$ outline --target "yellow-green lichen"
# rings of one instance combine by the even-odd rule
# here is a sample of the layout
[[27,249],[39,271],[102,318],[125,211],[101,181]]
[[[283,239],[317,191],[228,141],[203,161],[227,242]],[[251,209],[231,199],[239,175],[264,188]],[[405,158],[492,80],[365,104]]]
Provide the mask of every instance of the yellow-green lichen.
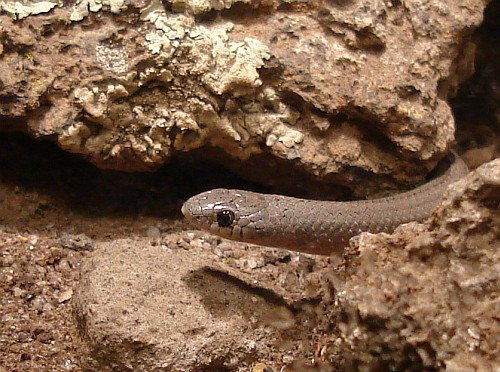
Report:
[[88,16],[92,12],[97,12],[104,8],[105,9],[109,9],[110,13],[118,14],[127,7],[129,1],[125,0],[78,0],[72,8],[70,16],[70,21],[79,21],[83,19]]
[[25,18],[29,16],[48,12],[54,8],[54,7],[62,5],[61,1],[57,0],[36,1],[36,0],[29,1],[29,0],[23,1],[0,1],[0,13],[3,12],[9,15],[14,19],[21,19]]

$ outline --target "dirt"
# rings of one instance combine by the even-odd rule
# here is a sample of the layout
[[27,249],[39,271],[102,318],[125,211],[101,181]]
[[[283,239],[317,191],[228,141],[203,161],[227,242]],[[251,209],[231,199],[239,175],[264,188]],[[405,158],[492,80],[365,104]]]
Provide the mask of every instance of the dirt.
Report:
[[[128,237],[141,237],[180,228],[178,207],[182,200],[167,200],[158,195],[165,188],[171,187],[168,175],[155,175],[153,183],[147,174],[141,176],[116,172],[104,172],[46,143],[38,143],[26,137],[2,134],[0,138],[0,292],[0,367],[7,371],[45,370],[80,370],[85,348],[80,339],[72,310],[71,299],[78,280],[79,267],[96,242]],[[157,191],[150,191],[157,186]]]
[[[183,200],[207,187],[246,187],[251,186],[219,167],[209,164],[172,165],[154,173],[133,174],[100,170],[76,156],[66,153],[49,143],[34,141],[26,136],[2,133],[0,138],[0,241],[2,254],[0,264],[0,344],[0,371],[24,371],[28,370],[65,371],[95,370],[88,362],[89,351],[85,342],[85,329],[79,329],[74,308],[74,295],[81,276],[80,267],[97,247],[128,238],[128,246],[138,250],[142,246],[167,244],[172,233],[190,229],[181,218],[180,207]],[[259,288],[276,289],[275,283],[295,290],[280,291],[279,295],[291,302],[308,302],[303,296],[304,273],[323,268],[327,260],[299,258],[297,254],[275,250],[250,251],[229,245],[223,249],[220,240],[216,239],[211,243],[204,242],[200,248],[219,261],[229,274],[222,274],[218,271],[200,273],[201,277],[192,279],[193,289],[208,276],[212,285],[204,283],[202,292],[213,293],[217,284],[229,285],[241,303],[247,304],[249,293],[256,291],[241,284],[259,281]],[[300,346],[304,331],[312,327],[329,328],[331,318],[337,316],[325,308],[316,318],[319,323],[312,322],[310,314],[305,314],[301,321],[305,326],[286,336],[295,357],[305,352],[315,354],[326,339],[316,340],[309,346]],[[278,364],[293,360],[292,355],[282,355],[272,348],[267,351],[268,360],[274,360]],[[183,250],[200,238],[189,232],[184,238],[188,243],[180,243]],[[195,183],[196,175],[203,181]],[[219,301],[214,297],[209,301]]]

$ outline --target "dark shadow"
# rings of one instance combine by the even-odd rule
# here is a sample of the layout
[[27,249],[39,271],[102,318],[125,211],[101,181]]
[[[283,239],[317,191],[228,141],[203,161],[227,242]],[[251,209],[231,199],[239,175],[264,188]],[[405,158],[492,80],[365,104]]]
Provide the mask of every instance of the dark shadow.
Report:
[[261,191],[266,190],[240,178],[220,165],[188,159],[176,159],[154,172],[131,173],[98,169],[80,156],[63,151],[54,144],[47,141],[37,141],[25,135],[0,132],[0,227],[16,232],[23,231],[32,233],[55,232],[83,233],[93,238],[116,238],[144,234],[147,226],[161,225],[163,230],[171,230],[174,226],[168,221],[182,221],[180,209],[186,199],[197,193],[218,187],[251,189]]
[[193,194],[215,187],[255,187],[222,167],[212,164],[186,161],[182,162],[178,161],[165,166],[154,172],[131,173],[99,169],[76,155],[63,151],[53,144],[45,141],[36,141],[24,135],[0,133],[0,184],[26,192],[33,192],[49,197],[55,204],[87,216],[95,217],[102,216],[119,216],[136,217],[146,215],[165,218],[181,218],[180,207],[183,201]]
[[[200,192],[219,187],[244,189],[262,192],[273,192],[305,197],[309,197],[308,191],[314,188],[324,190],[324,195],[334,195],[330,190],[336,186],[322,184],[314,181],[312,176],[303,174],[290,163],[279,159],[266,159],[262,156],[254,156],[247,162],[231,159],[221,150],[213,148],[204,148],[173,157],[170,162],[153,172],[141,172],[133,173],[98,169],[80,156],[61,150],[54,144],[47,141],[37,141],[24,135],[0,132],[0,183],[5,186],[17,187],[23,191],[36,193],[50,197],[55,204],[87,216],[116,216],[137,217],[145,215],[166,218],[181,218],[180,207],[187,198]],[[254,182],[243,179],[234,173],[244,169],[248,175],[248,169],[255,169],[252,173]],[[213,162],[199,160],[204,158],[211,158]]]
[[248,319],[255,318],[260,319],[264,319],[268,318],[270,313],[280,307],[288,307],[287,303],[279,295],[272,291],[264,288],[252,286],[241,280],[226,273],[210,268],[206,267],[194,271],[183,279],[188,286],[200,295],[202,304],[216,317],[227,317],[242,316]]
[[[191,196],[218,187],[233,188],[303,197],[338,199],[347,194],[345,190],[338,192],[338,187],[318,181],[304,171],[299,170],[292,162],[258,155],[245,162],[231,158],[220,149],[207,147],[172,157],[167,164],[154,171],[133,173],[98,169],[81,156],[63,151],[47,139],[39,141],[15,132],[0,132],[0,224],[18,231],[30,231],[35,233],[51,225],[64,232],[71,228],[77,233],[83,232],[93,237],[103,236],[114,237],[127,236],[136,232],[143,233],[143,224],[136,222],[147,217],[150,224],[167,220],[182,220],[180,209],[184,201]],[[123,232],[118,231],[124,224],[128,225]],[[249,177],[251,181],[241,177]]]
[[490,146],[496,144],[497,155],[500,150],[498,138],[500,131],[500,121],[498,117],[498,98],[500,82],[500,49],[498,45],[500,38],[500,2],[492,1],[486,8],[484,14],[484,20],[480,27],[473,33],[472,40],[476,46],[474,60],[475,72],[473,76],[460,84],[457,94],[450,102],[457,126],[457,141],[464,150],[473,148]]

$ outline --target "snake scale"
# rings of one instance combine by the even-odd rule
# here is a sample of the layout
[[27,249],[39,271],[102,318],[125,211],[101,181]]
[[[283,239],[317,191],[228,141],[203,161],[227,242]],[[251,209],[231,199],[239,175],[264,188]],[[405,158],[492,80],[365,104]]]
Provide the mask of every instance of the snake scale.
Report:
[[448,185],[463,177],[469,171],[464,163],[455,153],[451,152],[446,159],[447,165],[440,175],[428,182],[412,190],[391,196],[377,199],[340,202],[302,199],[279,195],[264,194],[241,190],[225,189],[216,189],[199,194],[188,199],[182,207],[182,213],[194,226],[226,238],[266,246],[275,247],[313,254],[341,254],[348,243],[350,238],[362,232],[392,232],[398,225],[412,221],[422,221],[429,216],[442,197]]

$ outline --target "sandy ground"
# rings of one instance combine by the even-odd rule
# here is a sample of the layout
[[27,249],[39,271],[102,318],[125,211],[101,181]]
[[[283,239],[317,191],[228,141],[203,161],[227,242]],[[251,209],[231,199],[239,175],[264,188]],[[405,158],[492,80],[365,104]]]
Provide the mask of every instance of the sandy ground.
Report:
[[[82,331],[78,329],[73,303],[73,297],[79,280],[80,266],[96,246],[128,238],[131,247],[161,240],[173,233],[189,229],[180,214],[180,206],[187,197],[207,188],[249,186],[219,167],[192,164],[166,167],[155,173],[131,174],[99,170],[86,162],[47,143],[37,142],[24,136],[1,134],[0,139],[0,320],[0,372],[36,370],[51,371],[78,371],[84,369],[87,350],[81,339]],[[243,253],[242,262],[260,282],[261,287],[272,287],[279,277],[289,278],[285,282],[301,282],[300,272],[310,270],[311,263],[307,260],[290,263],[290,253],[286,253],[282,263],[267,265],[254,272],[252,262],[267,258],[265,251]],[[313,327],[327,327],[330,316],[324,318],[324,324],[309,324],[302,329]],[[296,293],[289,291],[283,296],[290,298],[302,293],[299,284]],[[288,337],[299,343],[302,336],[298,334]],[[269,354],[269,361],[281,357],[274,352]],[[281,252],[274,250],[272,257],[282,257]],[[322,259],[314,260],[319,268],[323,266]],[[247,292],[243,291],[243,304],[248,298]]]
[[114,172],[104,172],[46,143],[37,143],[27,138],[2,134],[0,140],[0,371],[55,370],[81,371],[81,359],[85,350],[79,339],[71,304],[71,300],[78,278],[78,268],[96,242],[126,237],[138,239],[182,228],[179,207],[182,199],[178,184],[173,192],[164,191],[173,187],[172,179],[179,179],[178,171],[136,175]]

